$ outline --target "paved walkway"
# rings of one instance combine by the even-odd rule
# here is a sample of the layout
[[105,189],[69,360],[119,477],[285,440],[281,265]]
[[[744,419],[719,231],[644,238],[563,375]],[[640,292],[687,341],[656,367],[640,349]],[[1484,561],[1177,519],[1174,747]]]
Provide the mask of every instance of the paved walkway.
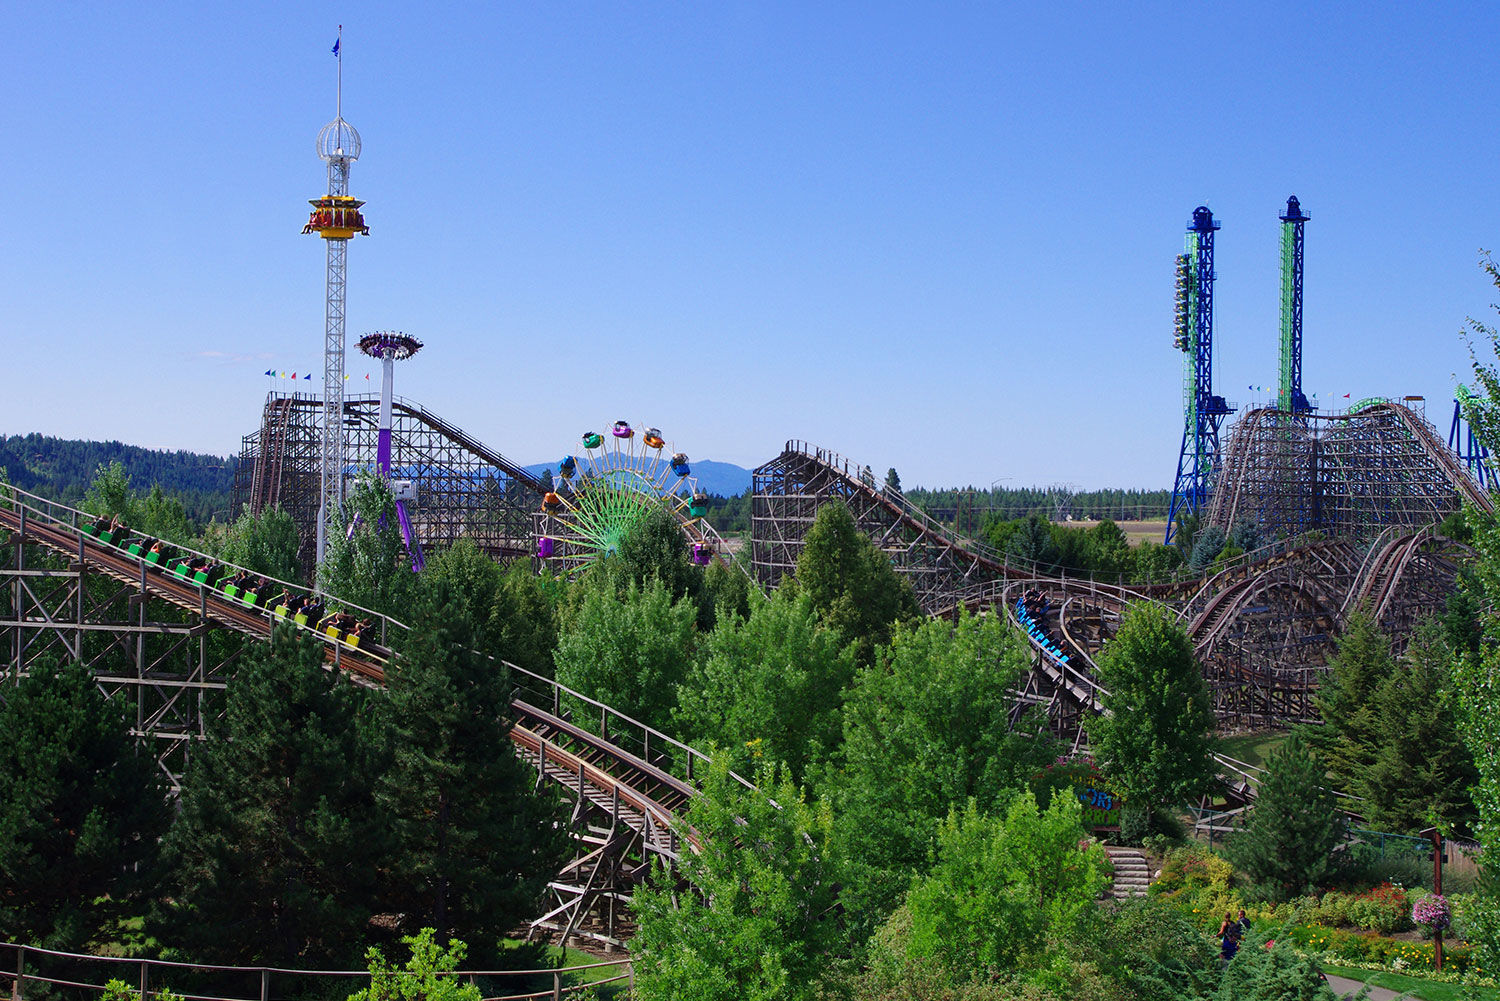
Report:
[[[1335,994],[1341,998],[1352,997],[1356,995],[1363,985],[1362,981],[1332,975],[1328,975],[1327,979]],[[1373,1001],[1392,1001],[1407,996],[1386,988],[1371,986],[1369,997]]]

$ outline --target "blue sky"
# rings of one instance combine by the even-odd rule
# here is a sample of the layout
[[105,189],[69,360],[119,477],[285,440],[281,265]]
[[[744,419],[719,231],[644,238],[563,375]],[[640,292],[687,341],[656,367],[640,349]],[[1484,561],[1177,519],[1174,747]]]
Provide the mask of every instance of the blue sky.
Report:
[[[1171,345],[1172,264],[1193,206],[1207,203],[1219,219],[1216,382],[1237,403],[1277,378],[1279,210],[1294,192],[1308,212],[1304,385],[1321,397],[1425,395],[1429,416],[1446,433],[1454,374],[1467,370],[1462,324],[1497,298],[1476,263],[1500,232],[1492,181],[1500,153],[1490,82],[1498,16],[1493,5],[930,4],[12,5],[0,47],[0,337],[9,359],[0,428],[229,454],[258,421],[269,369],[321,373],[324,246],[298,231],[327,180],[312,141],[334,110],[336,25],[344,23],[344,114],[365,140],[350,190],[364,200],[372,234],[349,248],[348,335],[399,328],[428,345],[397,371],[397,389],[522,463],[571,451],[579,433],[622,418],[656,425],[691,455],[756,466],[799,437],[921,485],[1171,486],[1181,431],[1181,364]],[[351,385],[376,370],[351,350]]]

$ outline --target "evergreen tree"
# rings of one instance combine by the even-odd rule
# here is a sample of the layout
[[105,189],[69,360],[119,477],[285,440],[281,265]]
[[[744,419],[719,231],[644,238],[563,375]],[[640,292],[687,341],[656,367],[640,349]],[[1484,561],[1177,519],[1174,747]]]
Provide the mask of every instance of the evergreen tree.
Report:
[[514,561],[500,579],[489,614],[484,623],[484,632],[491,651],[501,658],[548,679],[555,676],[554,655],[559,639],[559,595],[557,589],[563,582],[537,575],[523,560]]
[[447,582],[434,580],[412,611],[412,628],[387,674],[387,698],[377,704],[388,744],[388,763],[377,785],[377,798],[390,829],[391,849],[382,867],[381,901],[387,911],[399,915],[397,931],[408,934],[430,926],[441,944],[456,936],[470,943],[480,963],[497,961],[500,940],[522,920],[533,915],[547,880],[556,872],[566,845],[555,799],[536,789],[536,774],[515,754],[508,734],[513,723],[509,674],[502,664],[477,651],[477,630],[461,599]]
[[[1234,959],[1227,967],[1218,990],[1212,996],[1212,1001],[1337,1001],[1338,996],[1324,979],[1318,959],[1298,952],[1285,938],[1268,950],[1263,936],[1252,934],[1243,941]],[[1352,997],[1368,996],[1368,991],[1362,991]]]
[[1196,575],[1202,575],[1225,547],[1226,539],[1224,531],[1216,525],[1210,524],[1199,531],[1187,561],[1188,568]]
[[1364,609],[1355,609],[1349,615],[1330,666],[1313,701],[1324,724],[1304,731],[1304,738],[1325,762],[1337,788],[1352,792],[1358,778],[1370,768],[1374,759],[1372,736],[1376,730],[1375,694],[1395,668],[1389,641]]
[[861,664],[872,662],[875,648],[888,642],[895,624],[917,617],[921,612],[909,584],[896,572],[888,557],[862,534],[848,508],[838,501],[821,506],[804,540],[792,586],[796,593],[808,595],[822,622],[837,632],[846,644],[855,643],[857,656]]
[[253,646],[226,693],[225,713],[208,740],[194,754],[184,779],[181,810],[164,846],[173,876],[171,899],[157,914],[162,939],[180,947],[186,956],[203,961],[246,964],[351,961],[361,954],[372,908],[372,846],[379,843],[381,827],[371,808],[371,766],[358,715],[365,692],[324,668],[322,644],[283,625],[268,644]]
[[1433,623],[1418,629],[1401,661],[1377,688],[1372,701],[1372,730],[1365,736],[1370,765],[1355,776],[1351,791],[1365,800],[1363,811],[1371,824],[1381,830],[1413,833],[1437,823],[1451,831],[1457,828],[1466,833],[1475,816],[1468,791],[1477,778],[1472,754],[1459,735],[1455,699],[1449,684],[1449,651],[1439,626]]
[[125,708],[99,693],[87,668],[74,662],[61,667],[33,660],[29,676],[7,692],[0,709],[0,907],[0,939],[50,948],[81,951],[112,920],[129,912],[154,875],[158,839],[167,822],[165,793],[150,755],[130,738]]
[[897,492],[901,492],[901,483],[899,475],[894,467],[889,467],[884,482],[885,487]]
[[1296,733],[1270,756],[1262,783],[1244,829],[1229,841],[1230,858],[1276,900],[1286,900],[1322,883],[1335,869],[1332,852],[1343,836],[1343,824],[1334,795],[1327,789],[1324,766]]
[[1208,691],[1185,632],[1167,610],[1153,603],[1132,607],[1097,660],[1100,685],[1110,693],[1102,699],[1105,713],[1086,722],[1091,742],[1107,773],[1124,788],[1135,809],[1147,814],[1159,807],[1178,807],[1207,786],[1213,776],[1213,719]]

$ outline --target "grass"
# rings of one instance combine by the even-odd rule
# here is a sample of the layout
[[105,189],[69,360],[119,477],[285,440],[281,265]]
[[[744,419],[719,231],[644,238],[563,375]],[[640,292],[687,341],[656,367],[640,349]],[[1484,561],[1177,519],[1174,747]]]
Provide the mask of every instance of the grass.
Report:
[[1284,731],[1278,732],[1242,734],[1221,739],[1220,752],[1230,758],[1263,768],[1268,757],[1288,739],[1289,735]]
[[[570,948],[561,948],[554,945],[548,947],[547,954],[550,961],[557,962],[564,968],[588,965],[601,962],[600,958],[582,951]],[[578,981],[585,984],[592,984],[625,974],[627,968],[622,964],[613,964],[584,971],[576,976]],[[623,995],[626,985],[623,981],[598,988],[600,999],[610,999]],[[521,943],[521,939],[507,939],[503,942],[508,945],[516,945]]]
[[1500,1001],[1500,989],[1468,986],[1441,982],[1395,973],[1343,967],[1325,964],[1323,968],[1325,973],[1401,992],[1405,992],[1422,1001]]

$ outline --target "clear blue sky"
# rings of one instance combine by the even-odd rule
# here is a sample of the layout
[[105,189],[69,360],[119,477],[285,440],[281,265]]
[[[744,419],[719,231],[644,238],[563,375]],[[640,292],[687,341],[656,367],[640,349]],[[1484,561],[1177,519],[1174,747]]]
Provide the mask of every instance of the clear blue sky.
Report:
[[[1171,345],[1172,264],[1193,206],[1207,203],[1224,225],[1218,237],[1217,384],[1239,403],[1277,378],[1279,210],[1294,192],[1308,212],[1305,385],[1321,397],[1424,394],[1430,417],[1446,432],[1454,374],[1467,371],[1462,324],[1498,298],[1476,265],[1479,247],[1500,249],[1494,178],[1500,154],[1492,81],[1499,12],[1490,4],[1425,5],[967,4],[312,4],[12,4],[0,42],[0,339],[8,357],[0,428],[230,454],[258,421],[269,369],[321,373],[324,246],[298,231],[327,180],[312,141],[334,110],[336,24],[344,23],[344,114],[365,139],[350,191],[365,200],[372,234],[349,248],[349,335],[399,328],[428,342],[397,374],[397,388],[520,462],[551,460],[617,417],[656,425],[691,455],[755,466],[800,437],[917,484],[1171,486],[1181,429],[1181,364]],[[351,386],[375,369],[351,349]]]

